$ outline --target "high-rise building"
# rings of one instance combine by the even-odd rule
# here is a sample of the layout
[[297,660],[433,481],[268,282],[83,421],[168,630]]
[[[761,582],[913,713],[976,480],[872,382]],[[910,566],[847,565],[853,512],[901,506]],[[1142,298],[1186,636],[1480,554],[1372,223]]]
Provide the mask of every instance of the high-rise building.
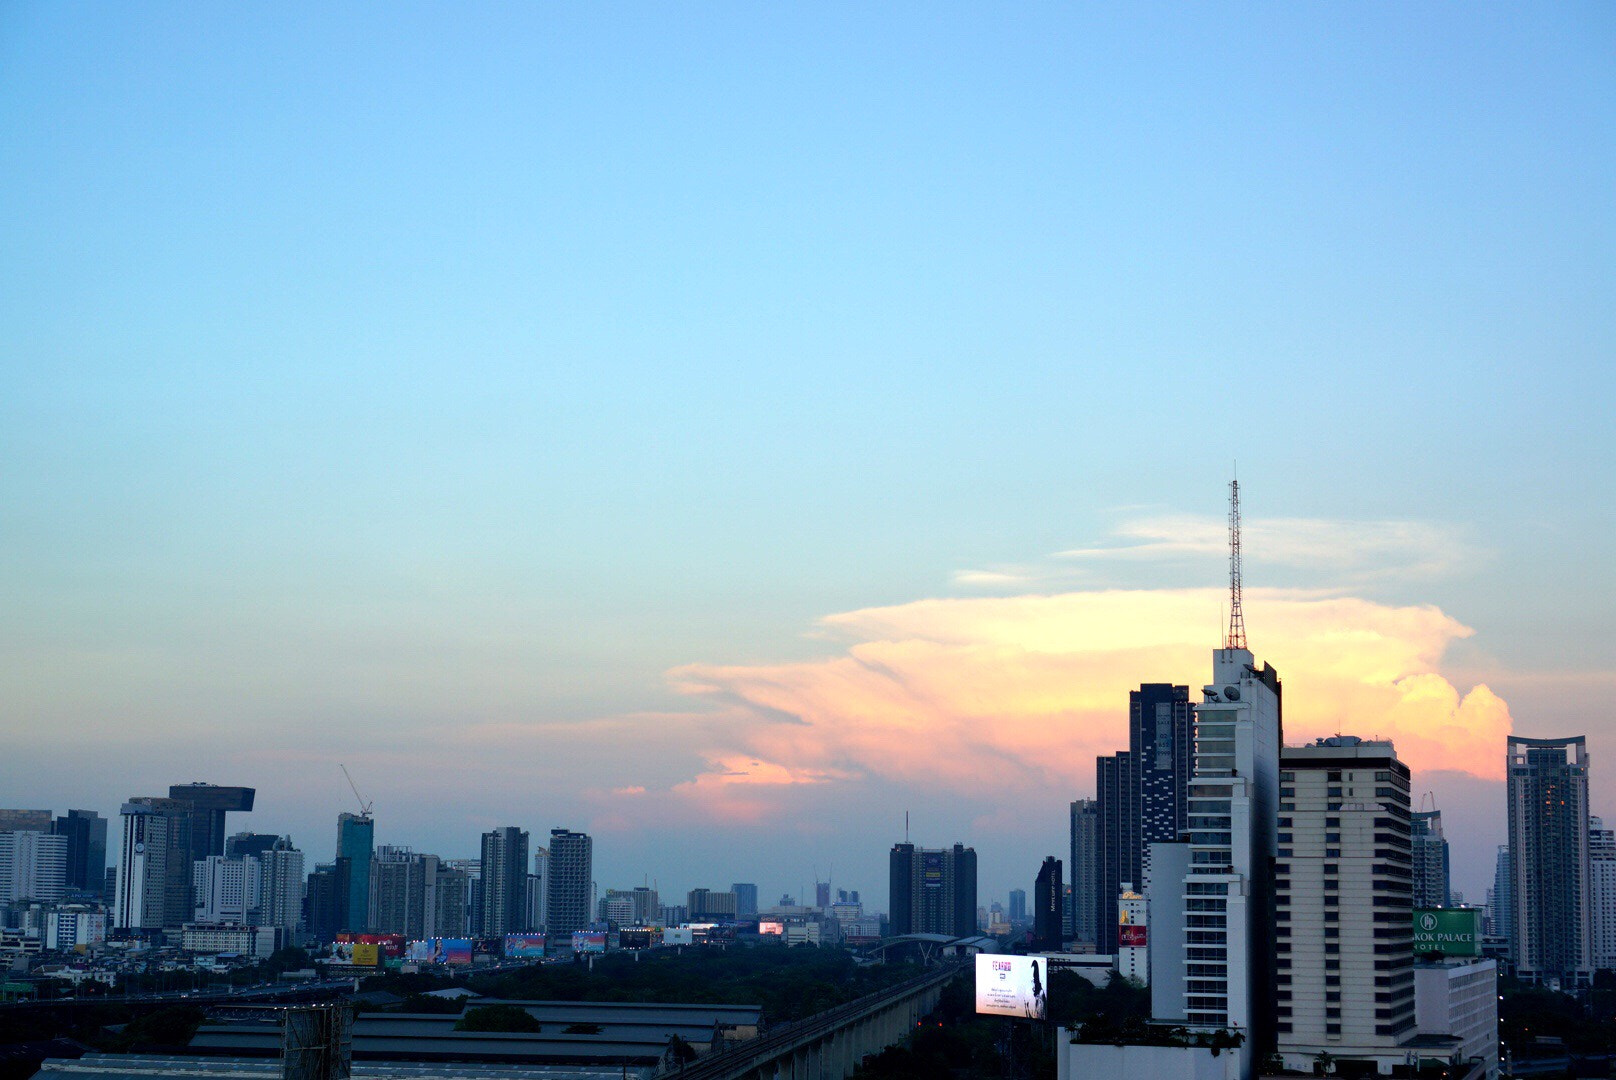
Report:
[[288,937],[303,925],[302,904],[304,885],[304,854],[296,848],[290,836],[277,838],[273,846],[258,856],[261,867],[261,902],[260,925],[279,927],[288,931]]
[[732,922],[737,916],[737,896],[732,892],[719,892],[697,887],[688,893],[687,904],[690,920],[694,922],[727,920]]
[[68,856],[69,842],[67,837],[37,831],[0,831],[0,904],[24,901],[57,901],[67,892]]
[[1121,883],[1145,881],[1152,843],[1177,841],[1187,825],[1187,791],[1194,764],[1194,711],[1187,686],[1147,682],[1129,696],[1129,749],[1097,759],[1096,800],[1100,808],[1096,882],[1098,947],[1102,951],[1114,951],[1117,939],[1117,906]]
[[66,872],[68,889],[98,894],[102,892],[107,864],[108,821],[95,811],[71,809],[66,816],[56,818],[53,831],[67,840],[67,861]]
[[1070,937],[1077,942],[1095,945],[1098,939],[1096,923],[1098,904],[1100,818],[1098,801],[1080,798],[1070,804],[1070,881],[1071,901],[1069,913]]
[[1351,736],[1337,736],[1280,751],[1280,796],[1274,889],[1277,1004],[1277,1049],[1290,1067],[1310,1069],[1319,1054],[1401,1063],[1405,1044],[1416,1034],[1409,773],[1390,742],[1364,741]]
[[553,940],[570,942],[572,933],[584,929],[590,920],[593,883],[592,872],[592,838],[584,833],[559,828],[551,830],[547,915],[547,932]]
[[[1062,901],[1063,891],[1061,861],[1053,856],[1046,856],[1035,879],[1034,948],[1054,952],[1062,946]],[[1023,891],[1021,904],[1025,905],[1025,895]]]
[[365,932],[368,928],[370,901],[370,872],[374,849],[374,819],[367,813],[355,814],[344,812],[339,815],[336,855],[338,860],[345,860],[349,877],[345,887],[347,905],[340,917],[343,924],[339,929],[353,932]]
[[[639,886],[631,890],[633,905],[632,917],[634,926],[647,926],[657,921],[661,910],[660,902],[657,890],[646,886]],[[737,911],[741,900],[737,894]]]
[[1122,881],[1141,879],[1130,874],[1130,867],[1140,862],[1136,856],[1141,827],[1137,814],[1136,773],[1131,753],[1123,751],[1096,758],[1096,804],[1098,811],[1095,898],[1097,952],[1114,953],[1117,946],[1117,899]]
[[597,918],[618,928],[634,925],[634,902],[632,894],[628,890],[608,889],[605,895],[598,904]]
[[940,933],[964,937],[977,934],[977,863],[975,850],[957,842],[951,849],[920,849],[909,843],[895,844],[890,854],[891,933],[896,936],[918,933]]
[[257,924],[261,903],[261,865],[255,856],[230,857],[210,854],[206,859],[192,863],[194,915],[190,921],[199,924]]
[[1177,840],[1187,826],[1188,784],[1194,765],[1194,708],[1189,701],[1189,687],[1147,683],[1130,693],[1130,754],[1137,774],[1134,786],[1140,831],[1137,857],[1130,853],[1130,871],[1138,871],[1129,881],[1140,882],[1150,862],[1149,844]]
[[1413,906],[1418,907],[1448,907],[1452,902],[1450,882],[1450,859],[1449,846],[1443,835],[1441,813],[1437,809],[1426,812],[1414,812],[1411,817],[1413,870]]
[[821,909],[828,908],[831,903],[831,882],[816,882],[815,887],[815,905]]
[[[1514,928],[1513,899],[1513,868],[1508,845],[1500,845],[1496,851],[1494,887],[1491,891],[1494,920],[1493,933],[1507,942],[1511,941]],[[1513,945],[1506,950],[1507,955],[1513,955]]]
[[754,918],[758,913],[758,889],[755,883],[732,883],[730,890],[736,894],[737,900],[737,915],[741,918]]
[[225,855],[227,812],[252,811],[256,789],[243,787],[230,787],[198,782],[184,785],[171,785],[168,798],[188,803],[192,808],[190,834],[191,851],[189,861],[199,861],[213,855]]
[[1011,922],[1018,922],[1025,923],[1027,919],[1027,895],[1024,889],[1013,889],[1009,891],[1007,915]]
[[498,937],[531,929],[527,920],[527,894],[529,833],[513,826],[494,829],[482,836],[482,874],[484,899],[481,932],[484,937]]
[[482,863],[480,857],[472,859],[442,859],[443,868],[459,872],[459,876],[456,880],[461,883],[464,893],[464,909],[467,926],[466,933],[479,934],[483,918],[484,896],[482,876]]
[[470,924],[472,889],[473,880],[468,872],[434,856],[424,856],[427,886],[426,899],[422,910],[431,920],[423,937],[459,937],[468,933]]
[[1510,735],[1507,741],[1508,834],[1513,876],[1513,928],[1511,948],[1518,978],[1568,989],[1591,985],[1593,972],[1589,884],[1589,762],[1584,735],[1563,739],[1536,739]]
[[339,857],[331,864],[316,864],[307,881],[307,907],[305,923],[312,937],[319,942],[331,942],[344,930],[350,911],[349,889],[352,879],[350,860],[346,857]]
[[536,847],[533,857],[533,871],[528,880],[528,893],[529,925],[536,930],[545,930],[547,916],[547,895],[549,850],[544,847]]
[[122,930],[176,929],[193,920],[191,838],[193,807],[190,802],[160,797],[134,797],[122,805],[123,834],[115,900],[114,925]]
[[1240,1049],[1242,1075],[1251,1075],[1252,1063],[1273,1048],[1272,907],[1271,870],[1280,813],[1279,756],[1282,734],[1282,688],[1277,672],[1267,663],[1259,669],[1241,634],[1230,633],[1229,644],[1213,652],[1213,675],[1196,710],[1195,769],[1189,787],[1189,821],[1185,842],[1155,844],[1145,892],[1150,899],[1152,940],[1149,952],[1153,1017],[1204,1030],[1237,1029],[1246,1037]]
[[1593,965],[1596,970],[1616,970],[1616,830],[1605,829],[1601,818],[1593,817],[1589,823],[1589,868]]
[[371,863],[369,927],[376,934],[401,934],[413,940],[429,936],[425,933],[428,867],[425,858],[406,847],[385,845],[376,847]]

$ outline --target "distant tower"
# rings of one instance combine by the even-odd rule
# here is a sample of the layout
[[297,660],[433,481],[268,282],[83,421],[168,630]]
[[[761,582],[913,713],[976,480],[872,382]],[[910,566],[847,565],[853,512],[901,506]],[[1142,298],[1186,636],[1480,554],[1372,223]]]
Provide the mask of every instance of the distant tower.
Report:
[[909,843],[895,844],[889,856],[891,912],[890,917],[891,932],[895,937],[915,933],[937,933],[966,938],[977,933],[977,863],[975,850],[957,842],[952,849],[923,849]]
[[730,890],[737,895],[737,915],[743,918],[756,916],[758,912],[758,889],[756,883],[733,883]]
[[340,914],[341,929],[356,933],[368,930],[370,910],[370,891],[371,863],[374,851],[374,821],[368,812],[357,814],[344,812],[339,815],[339,828],[336,855],[338,860],[347,860],[346,910]]
[[570,948],[572,933],[585,929],[592,917],[592,838],[584,833],[558,828],[551,831],[547,901],[547,932],[551,941],[564,948]]
[[1044,859],[1035,882],[1034,943],[1036,948],[1048,951],[1060,950],[1062,942],[1062,907],[1063,893],[1061,861],[1051,855]]
[[114,901],[114,926],[125,930],[176,928],[193,919],[191,840],[192,803],[161,797],[133,797],[121,807],[123,830]]
[[108,822],[97,812],[72,808],[66,816],[55,818],[54,833],[68,839],[67,870],[67,885],[70,890],[80,890],[98,893],[102,892],[105,877]]
[[1097,800],[1081,799],[1070,803],[1070,862],[1069,866],[1071,899],[1069,915],[1071,936],[1075,940],[1093,945],[1098,938],[1096,927],[1100,816],[1100,809]]
[[1572,988],[1591,985],[1593,975],[1589,883],[1589,764],[1585,735],[1562,739],[1534,739],[1512,736],[1507,739],[1508,832],[1513,882],[1513,911],[1512,952],[1518,976],[1527,981]]
[[1430,812],[1422,810],[1411,815],[1413,868],[1413,906],[1418,907],[1448,907],[1451,903],[1449,846],[1443,835],[1441,812],[1433,808]]
[[529,833],[514,826],[499,828],[482,835],[482,878],[484,885],[484,901],[480,934],[485,937],[501,937],[507,934],[529,930],[526,907]]

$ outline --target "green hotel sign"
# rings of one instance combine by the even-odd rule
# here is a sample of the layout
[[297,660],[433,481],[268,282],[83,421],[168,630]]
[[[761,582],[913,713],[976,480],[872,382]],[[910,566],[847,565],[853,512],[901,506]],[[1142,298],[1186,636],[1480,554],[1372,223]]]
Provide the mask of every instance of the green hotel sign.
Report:
[[1479,909],[1470,908],[1450,909],[1414,908],[1413,913],[1413,949],[1416,954],[1437,952],[1448,956],[1480,956]]

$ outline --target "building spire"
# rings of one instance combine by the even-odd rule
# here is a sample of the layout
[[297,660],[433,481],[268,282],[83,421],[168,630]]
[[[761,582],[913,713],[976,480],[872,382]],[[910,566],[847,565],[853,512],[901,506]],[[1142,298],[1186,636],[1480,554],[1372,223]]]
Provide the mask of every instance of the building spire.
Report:
[[1229,536],[1230,554],[1230,577],[1231,603],[1225,649],[1246,649],[1247,645],[1241,601],[1241,534],[1238,479],[1230,482]]

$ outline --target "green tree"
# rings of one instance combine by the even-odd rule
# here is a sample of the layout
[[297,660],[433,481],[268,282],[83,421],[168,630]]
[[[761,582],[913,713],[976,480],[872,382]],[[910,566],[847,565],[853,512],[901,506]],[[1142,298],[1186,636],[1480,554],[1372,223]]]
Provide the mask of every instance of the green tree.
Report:
[[536,1033],[542,1031],[542,1026],[533,1016],[520,1006],[501,1004],[469,1008],[454,1027],[458,1031],[495,1032],[527,1032]]

